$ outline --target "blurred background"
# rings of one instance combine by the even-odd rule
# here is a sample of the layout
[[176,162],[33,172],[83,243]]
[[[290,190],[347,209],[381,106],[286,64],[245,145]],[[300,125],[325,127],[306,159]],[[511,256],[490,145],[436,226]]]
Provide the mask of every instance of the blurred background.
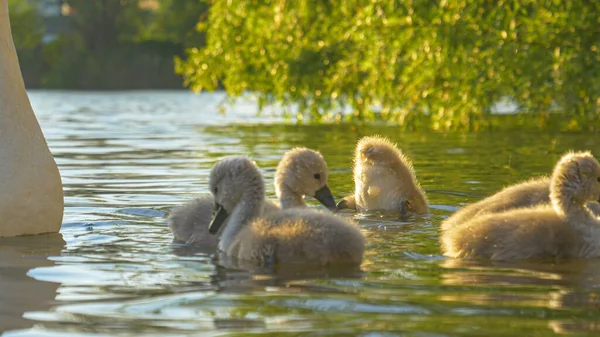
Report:
[[528,127],[566,131],[581,130],[591,131],[600,128],[600,3],[578,1],[527,1],[447,0],[413,1],[352,0],[337,3],[324,0],[273,1],[131,0],[9,0],[13,32],[27,88],[104,90],[189,88],[194,91],[225,89],[230,98],[250,93],[255,94],[260,108],[275,104],[283,106],[282,112],[299,120],[323,121],[364,120],[391,122],[410,129],[469,130]]
[[183,88],[182,79],[174,73],[174,56],[182,56],[186,47],[204,45],[204,36],[195,29],[197,24],[208,8],[206,3],[192,0],[8,0],[12,30],[27,88],[80,89],[152,89]]

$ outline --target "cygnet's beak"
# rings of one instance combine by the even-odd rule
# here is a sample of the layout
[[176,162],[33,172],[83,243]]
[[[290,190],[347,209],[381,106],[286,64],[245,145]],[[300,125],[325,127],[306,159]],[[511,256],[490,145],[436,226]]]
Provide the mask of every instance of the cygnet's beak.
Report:
[[221,227],[229,215],[222,205],[215,203],[214,208],[213,216],[211,221],[208,226],[209,232],[209,233],[214,235],[218,233]]
[[343,199],[342,199],[337,203],[336,207],[339,211],[340,210],[348,208],[348,204],[347,200]]
[[335,200],[330,190],[327,185],[324,185],[324,186],[315,192],[314,198],[316,199],[322,204],[329,209],[333,211],[337,210]]

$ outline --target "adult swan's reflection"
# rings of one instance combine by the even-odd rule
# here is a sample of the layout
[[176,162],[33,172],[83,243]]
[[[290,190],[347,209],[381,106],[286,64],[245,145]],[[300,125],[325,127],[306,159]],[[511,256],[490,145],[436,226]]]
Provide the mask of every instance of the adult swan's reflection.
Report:
[[37,280],[29,275],[34,274],[35,268],[54,265],[54,262],[50,261],[47,257],[59,255],[65,244],[61,234],[44,235],[8,238],[0,238],[0,332],[29,328],[33,326],[34,322],[23,317],[25,313],[33,311],[48,310],[53,303],[59,284]]

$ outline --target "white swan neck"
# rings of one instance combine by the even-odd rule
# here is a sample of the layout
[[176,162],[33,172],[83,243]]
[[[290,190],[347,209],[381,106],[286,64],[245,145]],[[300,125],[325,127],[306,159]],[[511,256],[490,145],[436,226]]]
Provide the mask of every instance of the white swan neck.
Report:
[[0,0],[0,143],[5,144],[9,140],[14,140],[15,144],[20,139],[34,139],[35,142],[40,142],[47,146],[38,122],[33,112],[25,87],[17,55],[12,36],[8,11],[7,0]]
[[17,101],[31,109],[26,93],[17,55],[12,36],[8,11],[7,0],[0,0],[0,90],[0,99],[1,109],[0,114],[5,115],[7,112],[7,103]]

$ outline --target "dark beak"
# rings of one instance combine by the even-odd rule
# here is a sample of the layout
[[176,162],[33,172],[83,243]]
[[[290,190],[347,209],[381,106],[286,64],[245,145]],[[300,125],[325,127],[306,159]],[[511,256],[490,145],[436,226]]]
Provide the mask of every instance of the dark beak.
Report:
[[335,201],[330,190],[327,185],[324,186],[315,192],[314,198],[316,199],[322,204],[329,209],[333,211],[337,210]]
[[208,226],[209,232],[211,234],[217,234],[229,215],[222,205],[215,203],[214,208],[213,216],[211,221]]
[[339,201],[336,207],[339,211],[340,210],[348,208],[347,201],[344,199],[343,199]]

